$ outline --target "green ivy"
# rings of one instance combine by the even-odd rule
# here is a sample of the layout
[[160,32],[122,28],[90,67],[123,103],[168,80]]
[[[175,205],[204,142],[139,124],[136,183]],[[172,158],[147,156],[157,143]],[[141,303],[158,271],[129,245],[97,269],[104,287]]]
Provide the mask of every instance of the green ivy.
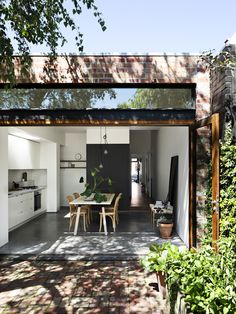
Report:
[[[149,252],[141,261],[142,266],[149,271],[161,271],[165,273],[169,293],[171,310],[174,314],[174,301],[176,300],[177,290],[184,294],[185,301],[189,307],[189,312],[199,314],[205,313],[208,314],[236,314],[236,212],[236,145],[231,145],[231,130],[229,126],[226,130],[225,139],[221,144],[220,163],[220,199],[221,219],[220,223],[221,231],[221,236],[218,242],[218,253],[215,252],[205,239],[196,253],[194,250],[179,250],[176,246],[166,243],[161,246],[157,244],[151,246]],[[209,180],[209,188],[206,194],[210,197],[211,192]]]
[[229,125],[226,129],[224,142],[221,143],[220,160],[220,199],[221,221],[221,235],[226,237],[235,235],[236,229],[236,145],[231,145],[231,137],[232,131]]

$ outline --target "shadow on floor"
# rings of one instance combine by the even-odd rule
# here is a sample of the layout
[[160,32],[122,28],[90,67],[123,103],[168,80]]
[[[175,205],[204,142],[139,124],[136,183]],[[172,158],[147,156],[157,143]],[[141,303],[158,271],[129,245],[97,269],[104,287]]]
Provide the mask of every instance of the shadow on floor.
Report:
[[[99,222],[99,216],[98,211],[93,211],[93,220],[86,232],[82,232],[82,225],[80,226],[78,234],[74,236],[72,231],[68,231],[69,219],[64,217],[68,215],[68,209],[62,209],[57,213],[46,213],[11,232],[9,236],[9,242],[0,249],[0,255],[17,255],[31,256],[38,259],[52,259],[91,260],[122,260],[139,259],[142,255],[146,254],[150,245],[157,242],[162,243],[166,241],[160,238],[157,230],[153,230],[150,220],[149,212],[145,210],[137,210],[121,211],[119,214],[119,224],[115,233],[113,231],[110,220],[108,220],[108,236],[98,232]],[[184,245],[178,236],[174,236],[171,242],[177,245]]]

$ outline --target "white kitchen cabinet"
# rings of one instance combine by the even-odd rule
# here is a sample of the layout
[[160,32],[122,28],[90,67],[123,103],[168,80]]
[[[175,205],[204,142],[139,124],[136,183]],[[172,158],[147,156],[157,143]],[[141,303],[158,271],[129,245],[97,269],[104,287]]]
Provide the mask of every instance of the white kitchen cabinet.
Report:
[[34,212],[34,193],[32,192],[33,193],[28,193],[19,195],[9,198],[9,229],[10,229],[20,224],[29,219],[33,216]]
[[10,135],[8,135],[8,168],[11,169],[39,169],[40,167],[40,143],[35,142],[25,139]]

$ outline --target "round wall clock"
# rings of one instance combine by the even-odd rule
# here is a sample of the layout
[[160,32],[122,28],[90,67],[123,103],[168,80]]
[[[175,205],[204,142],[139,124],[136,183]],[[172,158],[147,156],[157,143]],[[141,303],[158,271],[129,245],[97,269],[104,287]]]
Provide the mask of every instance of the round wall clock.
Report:
[[79,160],[83,157],[82,156],[80,153],[76,153],[74,157],[75,157],[75,160]]

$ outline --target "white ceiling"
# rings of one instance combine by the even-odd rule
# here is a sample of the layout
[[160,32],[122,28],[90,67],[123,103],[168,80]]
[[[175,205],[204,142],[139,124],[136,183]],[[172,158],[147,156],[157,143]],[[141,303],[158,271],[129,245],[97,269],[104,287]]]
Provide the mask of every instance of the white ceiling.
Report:
[[[46,140],[43,138],[35,136],[33,130],[39,128],[42,130],[45,129],[49,129],[54,132],[60,132],[61,134],[70,133],[77,133],[86,132],[88,128],[92,127],[90,126],[47,126],[43,127],[39,126],[41,127],[10,127],[8,128],[8,132],[9,134],[28,139],[33,141],[40,142]],[[156,130],[158,130],[162,127],[158,126],[128,126],[126,127],[130,129],[130,131]],[[116,128],[120,126],[114,126]]]

